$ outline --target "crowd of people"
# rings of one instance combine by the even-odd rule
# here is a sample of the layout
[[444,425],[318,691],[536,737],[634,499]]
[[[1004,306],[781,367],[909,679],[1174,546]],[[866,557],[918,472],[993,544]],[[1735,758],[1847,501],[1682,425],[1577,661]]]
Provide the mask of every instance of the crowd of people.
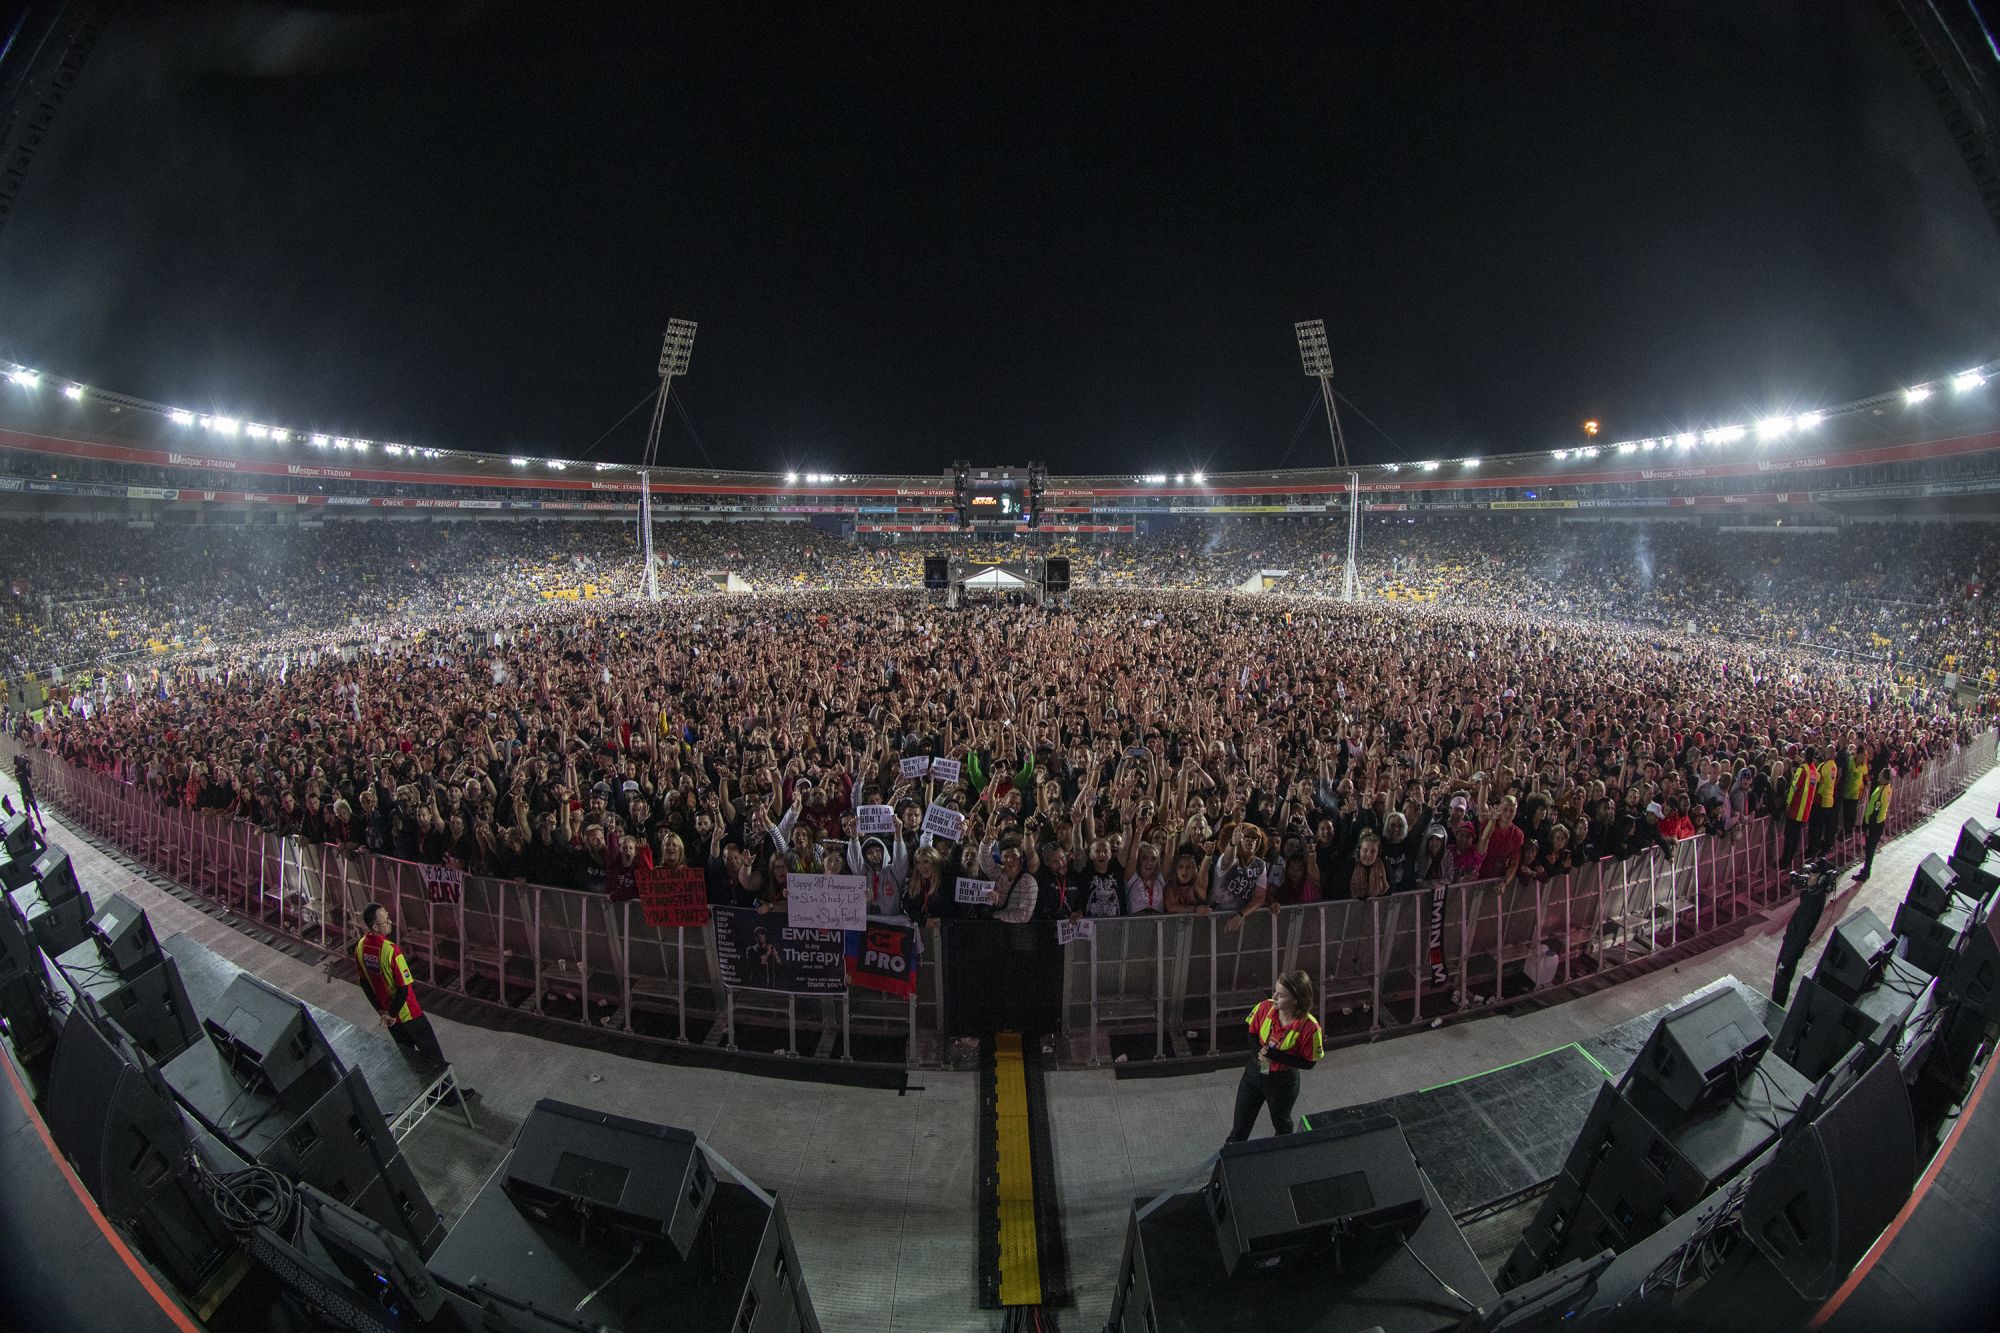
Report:
[[[1086,592],[1062,608],[942,607],[920,594],[853,591],[636,602],[529,601],[519,614],[438,621],[419,636],[272,655],[255,645],[172,662],[129,689],[105,680],[15,727],[19,738],[177,804],[338,847],[631,899],[643,867],[702,867],[714,902],[782,911],[789,874],[814,871],[866,875],[872,911],[921,921],[968,910],[1010,921],[1139,913],[1213,913],[1239,920],[1268,907],[1484,879],[1539,879],[1786,810],[1800,773],[1835,764],[1830,793],[1917,771],[1972,735],[1978,719],[1835,657],[1495,608],[1351,606],[1296,594]],[[922,831],[933,803],[966,815],[960,839]],[[904,776],[910,756],[957,759],[960,777]],[[891,806],[896,833],[860,836],[858,807]],[[992,881],[985,905],[955,903],[959,876]]]
[[[327,525],[127,526],[41,522],[16,523],[0,556],[0,673],[10,679],[114,665],[122,672],[183,653],[352,641],[486,619],[498,623],[554,601],[629,598],[642,587],[634,528],[624,522],[535,520],[420,522],[337,520]],[[1935,679],[1949,672],[1990,691],[2000,673],[2000,615],[1987,591],[2000,569],[2000,536],[1988,525],[1855,524],[1833,531],[1707,527],[1689,523],[1564,523],[1542,516],[1370,520],[1357,569],[1364,601],[1444,607],[1503,607],[1573,620],[1677,630],[1896,665],[1905,676]],[[1321,519],[1223,521],[1186,518],[1136,536],[1044,535],[1035,552],[1070,558],[1076,588],[1225,591],[1267,572],[1274,590],[1329,598],[1341,592],[1345,528]],[[844,537],[806,522],[659,522],[655,525],[656,581],[667,596],[711,597],[726,585],[758,592],[920,588],[924,556],[954,547],[932,535]]]

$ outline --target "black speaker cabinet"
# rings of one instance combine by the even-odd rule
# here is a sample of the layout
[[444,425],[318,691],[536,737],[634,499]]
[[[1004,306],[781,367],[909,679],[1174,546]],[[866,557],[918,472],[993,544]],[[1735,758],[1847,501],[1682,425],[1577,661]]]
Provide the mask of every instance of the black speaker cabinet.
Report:
[[1318,1130],[1227,1145],[1222,1151],[1206,1193],[1226,1272],[1232,1277],[1280,1269],[1334,1248],[1367,1247],[1412,1234],[1428,1210],[1417,1165],[1397,1119],[1380,1115]]
[[39,949],[52,958],[64,953],[87,938],[89,921],[93,908],[88,894],[77,892],[60,898],[52,903],[44,899],[38,887],[31,884],[14,890],[11,895],[13,907],[27,926],[29,934]]
[[1814,1301],[1827,1299],[1907,1200],[1915,1179],[1918,1144],[1910,1100],[1898,1063],[1890,1054],[1876,1057],[1864,1073],[1808,1122],[1795,1127],[1786,1137],[1773,1161],[1760,1172],[1744,1199],[1743,1223],[1746,1234],[1801,1296]]
[[1071,586],[1070,559],[1063,557],[1051,557],[1046,560],[1045,575],[1045,588],[1048,593],[1055,594],[1067,593]]
[[1977,818],[1969,818],[1962,823],[1952,854],[1952,859],[1976,866],[1981,864],[1989,852],[2000,851],[2000,833],[1990,828]]
[[260,1161],[315,1188],[398,1235],[427,1256],[443,1238],[443,1227],[436,1211],[394,1139],[360,1069],[352,1069],[258,1156]]
[[290,1110],[303,1113],[331,1088],[342,1073],[337,1059],[302,1002],[245,971],[236,975],[204,1021],[204,1026],[239,1077],[254,1082]]
[[75,1008],[65,1022],[50,1073],[45,1116],[52,1137],[106,1217],[131,1228],[146,1255],[162,1266],[185,1292],[197,1289],[236,1246],[233,1236],[192,1177],[186,1163],[192,1142],[191,1132],[163,1082],[132,1064],[113,1039],[90,1018],[88,1002]]
[[949,587],[949,558],[945,556],[927,556],[924,560],[924,586],[928,591],[946,591]]
[[1906,904],[1896,909],[1894,932],[1904,940],[1902,955],[1907,961],[1931,976],[1948,976],[1955,962],[1960,942],[1972,920],[1972,910],[1964,904],[1955,904],[1936,916],[1927,915]]
[[21,866],[24,875],[27,866],[31,865],[37,852],[43,845],[43,840],[26,814],[8,815],[0,826],[0,845],[11,863]]
[[1904,904],[1915,911],[1931,917],[1938,917],[1951,905],[1956,882],[1956,874],[1944,859],[1933,853],[1925,856],[1914,874]]
[[1815,1082],[1830,1072],[1860,1043],[1891,1043],[1901,1031],[1930,978],[1904,959],[1890,958],[1878,983],[1851,1002],[1819,985],[1813,977],[1802,981],[1772,1051],[1793,1069]]
[[1966,935],[1948,978],[1948,992],[1968,1009],[1990,1022],[2000,1022],[2000,934],[2000,915],[1996,915],[1996,903],[1990,900],[1980,908]]
[[186,990],[176,960],[160,955],[158,964],[130,973],[116,989],[106,992],[99,1002],[103,1013],[152,1064],[164,1064],[204,1037],[203,1029]]
[[688,1258],[716,1185],[713,1173],[692,1131],[628,1119],[543,1098],[524,1122],[505,1166],[505,1190],[523,1212],[545,1223],[565,1215],[584,1225],[607,1228],[646,1242],[665,1243],[682,1259]]
[[[1771,1037],[1740,991],[1723,987],[1661,1017],[1620,1086],[1632,1090],[1642,1105],[1661,1099],[1680,1112],[1691,1111],[1702,1104],[1730,1096],[1770,1043]],[[1647,1106],[1655,1121],[1665,1117]]]
[[1875,983],[1895,945],[1894,936],[1872,911],[1862,907],[1837,924],[1829,936],[1813,975],[1820,987],[1851,1003]]
[[123,894],[115,894],[89,919],[88,934],[96,941],[101,962],[110,972],[127,979],[158,962],[162,955],[146,913]]

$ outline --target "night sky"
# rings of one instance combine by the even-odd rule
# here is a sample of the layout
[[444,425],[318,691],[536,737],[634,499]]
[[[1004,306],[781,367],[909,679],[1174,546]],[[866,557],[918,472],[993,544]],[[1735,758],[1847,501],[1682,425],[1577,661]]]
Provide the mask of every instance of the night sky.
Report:
[[[1145,6],[707,6],[647,17],[554,5],[142,8],[111,23],[0,239],[0,353],[58,375],[200,410],[418,444],[578,456],[647,392],[668,316],[702,325],[663,456],[730,467],[938,472],[951,462],[1047,462],[1059,472],[1251,467],[1322,462],[1327,442],[1292,340],[1295,319],[1327,319],[1340,391],[1395,442],[1348,415],[1353,452],[1367,462],[1573,444],[1579,420],[1599,416],[1615,439],[1838,402],[1974,364],[2000,352],[2000,240],[1918,79],[1868,0],[1685,4],[1453,3]],[[589,456],[636,458],[647,414],[638,411]]]

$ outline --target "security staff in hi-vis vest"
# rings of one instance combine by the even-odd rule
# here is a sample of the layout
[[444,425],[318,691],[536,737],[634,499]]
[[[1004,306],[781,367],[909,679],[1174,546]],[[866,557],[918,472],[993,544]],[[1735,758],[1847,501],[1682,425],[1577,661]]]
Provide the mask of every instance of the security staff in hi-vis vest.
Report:
[[[354,949],[362,984],[382,1022],[399,1044],[445,1065],[450,1063],[443,1054],[428,1017],[424,1014],[414,992],[414,981],[406,959],[399,947],[389,937],[390,917],[383,905],[371,903],[363,909],[362,919],[365,933]],[[460,1088],[445,1098],[449,1104],[459,1105],[466,1096],[476,1095],[472,1089]]]
[[1311,1068],[1324,1055],[1321,1028],[1312,1011],[1316,1002],[1316,987],[1310,975],[1301,969],[1284,973],[1274,986],[1271,998],[1259,1003],[1247,1017],[1247,1025],[1257,1047],[1239,1082],[1232,1129],[1226,1143],[1246,1141],[1253,1129],[1260,1107],[1268,1106],[1275,1134],[1283,1135],[1294,1132],[1292,1112],[1300,1091],[1300,1070]]

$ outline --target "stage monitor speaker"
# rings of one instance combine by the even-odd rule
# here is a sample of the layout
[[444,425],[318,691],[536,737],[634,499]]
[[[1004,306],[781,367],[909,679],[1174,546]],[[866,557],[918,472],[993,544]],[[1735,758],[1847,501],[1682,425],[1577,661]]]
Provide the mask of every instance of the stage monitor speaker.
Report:
[[73,1010],[64,1024],[46,1091],[46,1120],[53,1139],[107,1219],[132,1229],[145,1253],[168,1272],[183,1291],[196,1291],[237,1243],[187,1168],[193,1138],[171,1095],[157,1077],[138,1068],[91,1016],[87,1001]]
[[1816,1081],[1832,1071],[1858,1044],[1890,1042],[1900,1032],[1926,979],[1920,972],[1898,959],[1891,966],[1906,970],[1915,990],[1899,987],[1894,994],[1877,987],[1851,1003],[1808,978],[1802,980],[1772,1052],[1799,1073]]
[[1861,1076],[1807,1122],[1794,1128],[1749,1187],[1743,1206],[1743,1226],[1748,1237],[1802,1297],[1813,1301],[1826,1300],[1908,1199],[1915,1179],[1918,1144],[1910,1100],[1897,1059],[1881,1054]]
[[1412,1234],[1428,1213],[1421,1175],[1399,1122],[1391,1116],[1375,1116],[1323,1129],[1227,1145],[1222,1150],[1205,1195],[1227,1273],[1232,1277],[1281,1269],[1329,1249],[1387,1243]]
[[396,1307],[425,1321],[435,1317],[444,1304],[446,1294],[424,1266],[424,1256],[398,1233],[307,1185],[300,1187],[297,1197],[309,1230],[343,1272],[366,1290],[386,1289]]
[[26,814],[16,814],[7,817],[0,827],[0,843],[9,859],[16,863],[31,864],[44,842]]
[[2000,935],[1995,934],[2000,928],[2000,904],[1989,899],[1980,909],[1961,945],[1947,978],[1947,990],[1950,996],[1989,1022],[2000,1022]]
[[1968,818],[1961,826],[1952,855],[1953,860],[1976,866],[1982,864],[1988,852],[2000,851],[2000,831],[1995,831],[1976,818]]
[[0,981],[8,981],[17,977],[34,975],[41,971],[40,953],[24,917],[15,906],[10,894],[0,893]]
[[90,919],[87,932],[96,942],[98,953],[104,967],[117,976],[128,979],[158,963],[163,956],[146,913],[123,894],[115,894]]
[[1645,1086],[1683,1113],[1716,1099],[1730,1096],[1770,1043],[1771,1037],[1739,991],[1724,987],[1667,1014],[1658,1022],[1620,1086],[1629,1090],[1637,1083]]
[[360,1068],[352,1068],[260,1155],[259,1161],[316,1188],[338,1203],[389,1229],[423,1254],[429,1254],[444,1237],[436,1211],[392,1135]]
[[81,889],[67,849],[51,844],[37,856],[32,864],[31,876],[38,886],[43,900],[53,907],[78,895]]
[[341,1076],[343,1069],[303,1002],[246,972],[237,974],[204,1021],[204,1027],[238,1077],[257,1084],[287,1109],[301,1114],[312,1107]]
[[1071,585],[1070,560],[1063,557],[1051,557],[1046,560],[1045,571],[1045,591],[1051,594],[1061,594],[1069,592]]
[[162,955],[159,964],[126,975],[121,985],[105,994],[98,1002],[103,1013],[152,1064],[165,1064],[203,1038],[203,1027],[187,993],[176,960]]
[[695,1134],[687,1130],[632,1120],[547,1099],[538,1101],[521,1128],[505,1167],[505,1190],[519,1208],[539,1220],[555,1222],[563,1218],[624,1233],[648,1243],[663,1242],[686,1261],[715,1191],[715,1177]]
[[948,591],[950,582],[949,558],[945,556],[927,556],[924,560],[924,586],[928,591]]
[[1951,907],[1957,878],[1955,873],[1943,858],[1933,853],[1924,856],[1914,876],[1903,905],[1914,911],[1935,918]]
[[57,1034],[52,1023],[45,976],[35,971],[21,971],[0,980],[0,1020],[4,1020],[8,1036],[22,1061],[38,1058]]
[[89,895],[81,892],[71,894],[51,903],[43,899],[36,888],[29,886],[14,890],[12,896],[16,910],[20,912],[37,947],[52,959],[83,943],[88,935],[88,921],[94,910]]
[[1840,921],[1829,935],[1812,977],[1820,987],[1851,1003],[1878,981],[1895,947],[1895,937],[1872,911],[1863,907]]
[[1971,908],[1956,903],[1937,916],[1927,915],[1906,905],[1899,907],[1895,915],[1894,932],[1903,939],[1902,955],[1906,961],[1932,976],[1948,976],[1953,968],[1961,941],[1972,920]]

